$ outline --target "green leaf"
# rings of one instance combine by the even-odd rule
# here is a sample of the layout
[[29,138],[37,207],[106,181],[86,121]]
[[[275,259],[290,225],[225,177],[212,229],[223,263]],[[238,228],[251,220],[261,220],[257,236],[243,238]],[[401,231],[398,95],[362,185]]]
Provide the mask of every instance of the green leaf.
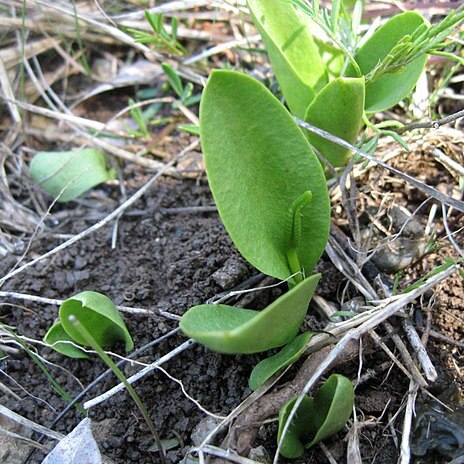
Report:
[[183,97],[182,96],[184,90],[183,85],[181,79],[177,73],[170,65],[166,63],[162,63],[162,68],[166,75],[167,75],[169,83],[173,89],[179,97]]
[[354,390],[351,381],[347,378],[338,374],[332,374],[313,397],[313,426],[316,433],[315,437],[305,446],[308,448],[340,431],[345,425],[351,415],[354,403]]
[[[309,448],[340,431],[345,425],[351,415],[354,403],[354,392],[351,381],[347,378],[338,374],[332,374],[311,400],[308,396],[304,396],[282,442],[280,453],[287,458],[296,458],[302,455],[305,448]],[[291,411],[296,402],[297,396],[288,401],[282,408],[279,413],[278,443],[280,443],[282,433]],[[312,441],[303,446],[308,440]]]
[[[347,78],[339,77],[326,85],[309,106],[306,112],[305,121],[343,139],[351,144],[354,144],[362,124],[362,119],[364,107],[365,87],[363,78]],[[350,151],[315,134],[305,131],[306,136],[311,144],[335,167],[344,166],[350,157]]]
[[101,347],[109,346],[120,340],[125,342],[126,351],[133,350],[133,342],[124,322],[117,309],[109,298],[102,294],[91,291],[86,291],[80,293],[65,301],[61,306],[59,310],[59,315],[61,323],[64,329],[73,340],[82,345],[86,345],[86,340],[69,320],[69,316],[73,315],[87,330]]
[[[293,417],[291,425],[288,428],[281,445],[280,454],[286,458],[291,459],[298,458],[304,453],[305,449],[303,443],[312,432],[313,403],[311,398],[304,396],[300,404],[296,413]],[[297,396],[288,401],[281,409],[279,413],[279,424],[277,442],[280,443],[283,430],[290,414],[297,399]]]
[[189,133],[195,135],[200,135],[200,129],[198,125],[194,124],[183,124],[185,125],[180,125],[179,124],[178,129]]
[[[164,439],[160,440],[162,447],[165,452],[175,448],[179,446],[180,445],[180,441],[176,438],[171,438],[173,439]],[[159,450],[158,444],[156,442],[151,446],[149,447],[148,451],[153,452],[158,452]]]
[[59,152],[38,152],[31,161],[30,168],[30,172],[32,179],[51,195],[56,198],[59,196],[58,202],[64,202],[72,200],[95,186],[108,180],[114,178],[114,171],[106,169],[106,161],[105,156],[101,151],[91,148],[81,149],[83,150]]
[[320,274],[315,274],[294,287],[263,310],[257,311],[224,305],[199,305],[188,310],[182,317],[179,324],[180,328],[187,336],[196,340],[211,349],[219,352],[231,354],[240,353],[247,354],[265,351],[284,345],[294,338],[306,314],[309,302],[320,278]]
[[306,22],[304,22],[295,9],[293,5],[288,2],[271,0],[248,0],[247,2],[254,22],[264,41],[273,70],[281,88],[291,112],[297,116],[303,118],[307,107],[314,97],[315,93],[321,89],[328,81],[327,71]]
[[329,80],[339,77],[342,71],[344,64],[345,58],[343,52],[329,43],[328,43],[316,38],[314,38],[315,43],[318,49],[319,54],[325,64],[328,74]]
[[253,390],[257,389],[276,373],[282,369],[292,364],[298,360],[305,350],[307,344],[314,334],[311,332],[305,332],[294,339],[289,343],[278,353],[258,363],[253,369],[249,379],[249,387]]
[[[408,11],[395,16],[389,20],[374,33],[359,50],[354,57],[364,75],[368,74],[380,61],[384,59],[403,37],[412,33],[425,22],[421,15],[412,11]],[[398,71],[385,75],[374,81],[366,84],[366,93],[365,110],[369,113],[383,111],[395,105],[409,94],[416,84],[425,66],[427,58],[425,54]],[[349,67],[347,71],[347,76],[355,76],[353,68]]]
[[[289,252],[294,251],[305,275],[309,275],[322,254],[328,238],[330,214],[329,200],[322,167],[303,134],[291,116],[274,96],[259,82],[243,74],[230,71],[213,71],[204,90],[200,108],[200,135],[210,187],[222,220],[229,234],[240,252],[248,261],[262,272],[284,280],[299,270],[289,266]],[[301,216],[300,238],[298,248],[291,250],[292,232],[294,225],[294,203],[309,192],[312,199],[299,212]]]
[[[89,359],[90,357],[86,352],[75,345],[76,342],[69,336],[62,326],[61,322],[57,322],[49,329],[44,338],[44,342],[51,345],[54,350],[69,357],[74,358]],[[72,342],[75,344],[67,343],[59,343],[62,342]]]

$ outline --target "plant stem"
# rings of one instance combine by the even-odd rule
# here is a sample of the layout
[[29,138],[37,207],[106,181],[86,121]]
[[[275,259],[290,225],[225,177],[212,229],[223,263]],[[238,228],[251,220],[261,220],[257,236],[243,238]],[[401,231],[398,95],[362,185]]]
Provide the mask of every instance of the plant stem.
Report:
[[290,284],[290,288],[291,287],[299,283],[303,281],[303,275],[301,270],[301,266],[299,260],[296,249],[292,247],[287,253],[287,257],[291,273],[293,274],[292,280],[288,282],[293,282],[294,285]]
[[84,326],[76,317],[71,315],[69,320],[79,332],[81,336],[85,338],[87,342],[98,354],[101,358],[115,374],[119,379],[123,383],[139,409],[147,424],[151,432],[158,447],[161,463],[166,464],[165,453],[158,433],[149,415],[147,410],[135,390],[130,384],[122,372],[111,359],[103,350]]

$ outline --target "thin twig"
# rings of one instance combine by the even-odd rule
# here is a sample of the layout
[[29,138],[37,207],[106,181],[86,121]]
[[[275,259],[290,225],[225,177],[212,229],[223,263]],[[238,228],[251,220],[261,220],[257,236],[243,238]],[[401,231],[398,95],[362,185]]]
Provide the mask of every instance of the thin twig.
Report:
[[392,129],[399,134],[409,131],[417,129],[429,128],[434,129],[438,129],[441,125],[447,124],[456,120],[460,118],[464,117],[464,109],[447,116],[443,118],[432,121],[412,123],[399,128]]
[[409,387],[408,397],[404,419],[403,426],[401,443],[399,464],[409,464],[411,459],[410,440],[412,420],[413,419],[415,402],[419,386],[411,379]]
[[[127,379],[127,380],[130,385],[154,370],[158,367],[176,356],[187,349],[196,342],[190,339],[176,348]],[[114,387],[95,398],[84,403],[83,407],[87,410],[103,402],[124,389],[124,383],[119,383]]]
[[298,125],[309,131],[343,147],[353,152],[366,159],[375,163],[400,177],[426,194],[445,204],[458,210],[464,213],[464,202],[460,200],[455,199],[448,195],[446,195],[409,175],[392,166],[391,166],[367,153],[342,139],[333,135],[328,132],[318,128],[296,117],[294,117]]
[[417,358],[422,368],[427,379],[428,380],[433,383],[437,379],[438,375],[436,370],[432,363],[428,354],[410,319],[408,318],[401,318],[401,324],[404,331],[407,337],[417,356]]

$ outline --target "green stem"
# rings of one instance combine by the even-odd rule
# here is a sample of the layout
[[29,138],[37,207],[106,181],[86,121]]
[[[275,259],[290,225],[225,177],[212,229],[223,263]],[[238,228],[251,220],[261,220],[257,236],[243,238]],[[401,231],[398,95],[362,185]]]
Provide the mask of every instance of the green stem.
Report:
[[158,448],[160,455],[160,460],[162,464],[166,464],[165,453],[158,433],[149,415],[147,410],[135,390],[127,380],[123,373],[99,345],[86,328],[74,315],[69,316],[69,320],[79,332],[81,336],[85,338],[89,346],[91,346],[125,386],[127,390],[136,404],[145,420],[153,436]]
[[299,260],[296,249],[292,247],[287,253],[287,257],[289,265],[290,270],[293,276],[290,285],[292,287],[299,283],[303,281],[303,275],[301,270],[301,266]]

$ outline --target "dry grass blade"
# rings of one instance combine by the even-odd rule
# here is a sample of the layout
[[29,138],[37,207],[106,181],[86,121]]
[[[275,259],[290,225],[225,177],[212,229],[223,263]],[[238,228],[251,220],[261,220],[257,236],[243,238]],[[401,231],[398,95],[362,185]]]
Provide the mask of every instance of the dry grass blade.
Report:
[[33,422],[10,410],[4,406],[0,404],[0,414],[1,414],[18,423],[28,428],[37,432],[45,435],[56,440],[63,439],[64,435],[58,432],[56,432]]

